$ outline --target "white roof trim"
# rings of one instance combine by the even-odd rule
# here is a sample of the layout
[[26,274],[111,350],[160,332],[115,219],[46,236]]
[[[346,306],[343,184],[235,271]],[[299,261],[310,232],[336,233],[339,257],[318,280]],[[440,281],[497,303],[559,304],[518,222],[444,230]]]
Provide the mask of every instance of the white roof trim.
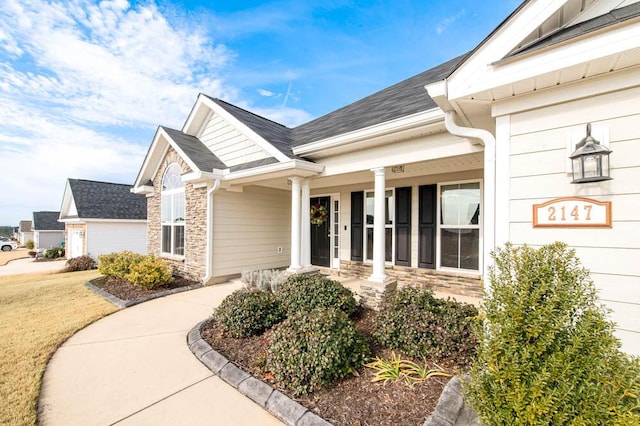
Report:
[[418,113],[371,126],[310,143],[293,148],[294,155],[306,155],[315,154],[325,150],[357,142],[406,130],[423,125],[439,122],[444,120],[444,114],[442,110],[437,108]]
[[[225,171],[224,181],[232,181],[236,179],[244,178],[289,170],[298,170],[305,175],[312,175],[322,173],[324,169],[323,165],[302,160],[293,159],[286,162],[276,163],[254,168],[232,172],[228,171]],[[292,173],[293,176],[296,173]]]
[[114,223],[145,223],[148,221],[145,219],[119,219],[97,218],[83,218],[80,217],[76,218],[70,218],[59,220],[60,222],[69,223],[105,223],[105,222],[109,223],[113,222]]
[[194,117],[196,116],[196,112],[203,104],[212,110],[230,124],[256,144],[267,153],[282,163],[291,160],[273,145],[259,135],[222,107],[204,95],[200,94],[193,112],[183,128],[183,132],[194,123],[192,123]]

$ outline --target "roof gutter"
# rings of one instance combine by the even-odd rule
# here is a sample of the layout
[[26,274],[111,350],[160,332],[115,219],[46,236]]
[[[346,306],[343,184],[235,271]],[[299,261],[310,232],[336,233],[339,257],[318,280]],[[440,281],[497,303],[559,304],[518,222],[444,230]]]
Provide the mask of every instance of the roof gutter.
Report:
[[213,202],[213,194],[218,191],[220,187],[220,179],[215,179],[212,186],[207,191],[207,231],[206,254],[206,273],[203,279],[203,284],[207,284],[211,279],[213,275],[213,225],[213,216],[212,212]]

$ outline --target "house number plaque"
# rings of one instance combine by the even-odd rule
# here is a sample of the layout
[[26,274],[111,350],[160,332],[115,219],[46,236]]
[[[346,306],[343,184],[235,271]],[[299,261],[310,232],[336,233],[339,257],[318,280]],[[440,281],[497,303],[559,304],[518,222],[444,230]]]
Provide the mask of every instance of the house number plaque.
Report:
[[611,228],[611,201],[603,202],[591,199],[579,197],[564,197],[533,205],[533,227],[560,227],[564,228],[577,227],[592,227]]

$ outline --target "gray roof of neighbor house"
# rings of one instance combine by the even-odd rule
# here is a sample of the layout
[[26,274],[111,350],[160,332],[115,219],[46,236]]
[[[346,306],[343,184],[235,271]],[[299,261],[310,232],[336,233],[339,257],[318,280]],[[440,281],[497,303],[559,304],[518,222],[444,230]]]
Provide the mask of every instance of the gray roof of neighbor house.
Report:
[[178,146],[195,164],[199,170],[211,172],[214,169],[225,169],[228,167],[197,138],[197,137],[189,135],[178,130],[173,129],[161,126]]
[[33,231],[64,231],[65,227],[64,223],[58,221],[60,211],[40,211],[38,212],[33,212]]
[[640,1],[626,6],[612,10],[608,13],[562,29],[553,33],[546,37],[539,40],[534,43],[514,52],[506,57],[510,57],[527,52],[533,51],[545,47],[569,40],[612,25],[640,16]]
[[18,228],[19,232],[31,232],[32,230],[32,221],[30,220],[24,220],[19,222],[19,226]]
[[130,193],[131,185],[103,182],[79,179],[68,179],[69,187],[74,200],[78,215],[77,217],[83,219],[107,219],[130,220],[146,220],[147,216],[147,201],[144,195]]

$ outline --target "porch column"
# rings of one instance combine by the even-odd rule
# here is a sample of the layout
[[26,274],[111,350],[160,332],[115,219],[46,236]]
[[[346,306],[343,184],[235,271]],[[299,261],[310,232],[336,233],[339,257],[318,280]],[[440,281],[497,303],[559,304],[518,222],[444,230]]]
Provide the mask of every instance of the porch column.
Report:
[[371,170],[375,173],[374,202],[374,213],[373,236],[373,267],[372,274],[369,278],[370,281],[382,283],[386,280],[385,269],[385,189],[385,172],[384,168],[376,168]]
[[311,230],[310,217],[310,180],[305,178],[302,182],[301,221],[301,263],[304,268],[311,267],[311,251],[310,244],[311,246],[310,235]]
[[301,177],[291,177],[290,179],[292,188],[291,203],[291,263],[289,269],[291,271],[297,271],[301,269],[301,245],[300,241],[301,233]]

